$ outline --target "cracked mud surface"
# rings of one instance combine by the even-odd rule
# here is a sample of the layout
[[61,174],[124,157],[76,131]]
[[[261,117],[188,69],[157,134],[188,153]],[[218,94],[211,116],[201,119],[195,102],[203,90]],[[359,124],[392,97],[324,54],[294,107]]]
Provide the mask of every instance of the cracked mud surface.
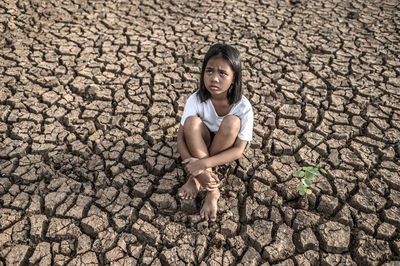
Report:
[[[395,0],[335,1],[142,1],[22,1],[5,0],[0,3],[0,220],[0,265],[92,265],[105,264],[126,265],[232,265],[400,265],[400,35],[400,3]],[[177,152],[176,133],[186,99],[197,87],[202,58],[210,45],[218,41],[232,44],[240,50],[243,60],[245,94],[253,105],[255,114],[254,141],[243,157],[218,171],[224,181],[216,224],[202,221],[199,212],[204,193],[195,201],[180,201],[175,194],[186,178]],[[296,209],[298,180],[290,174],[303,165],[323,166],[329,174],[315,178],[309,210]]]

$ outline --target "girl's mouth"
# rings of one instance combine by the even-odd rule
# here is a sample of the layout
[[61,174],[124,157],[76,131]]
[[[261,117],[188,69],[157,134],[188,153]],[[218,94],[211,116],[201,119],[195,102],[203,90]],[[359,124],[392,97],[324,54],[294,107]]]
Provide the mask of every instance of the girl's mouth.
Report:
[[210,90],[216,90],[220,89],[216,86],[210,86],[210,88],[209,86]]

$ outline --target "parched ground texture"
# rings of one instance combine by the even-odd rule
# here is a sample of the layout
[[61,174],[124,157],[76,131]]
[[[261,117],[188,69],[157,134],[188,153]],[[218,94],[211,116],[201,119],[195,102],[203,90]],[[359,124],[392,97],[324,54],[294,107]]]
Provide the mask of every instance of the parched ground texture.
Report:
[[[397,0],[223,1],[48,0],[1,0],[0,9],[0,265],[96,265],[100,264],[133,265],[399,265],[400,259],[400,4]],[[211,44],[218,42],[233,44],[240,50],[243,60],[245,94],[254,106],[255,118],[254,140],[243,158],[217,170],[223,180],[217,223],[203,222],[198,214],[204,193],[195,201],[181,201],[175,194],[186,178],[176,148],[177,127],[187,97],[196,90],[203,56]],[[292,172],[305,165],[324,167],[329,174],[315,178],[308,211],[297,208],[299,179],[291,176]]]

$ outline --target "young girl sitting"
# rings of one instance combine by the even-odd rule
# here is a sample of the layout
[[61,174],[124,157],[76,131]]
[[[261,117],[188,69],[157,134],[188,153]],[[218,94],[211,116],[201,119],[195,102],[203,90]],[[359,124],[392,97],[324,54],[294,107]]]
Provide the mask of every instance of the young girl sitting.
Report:
[[206,54],[202,66],[199,89],[189,97],[186,103],[178,132],[177,143],[179,152],[188,175],[188,181],[179,189],[178,196],[182,199],[193,199],[197,196],[200,186],[207,190],[206,195],[200,214],[203,219],[215,221],[217,212],[217,202],[220,196],[219,188],[219,177],[210,169],[216,166],[222,165],[240,158],[243,152],[252,139],[253,127],[253,112],[251,104],[246,97],[242,95],[240,54],[237,49],[225,44],[214,44]]

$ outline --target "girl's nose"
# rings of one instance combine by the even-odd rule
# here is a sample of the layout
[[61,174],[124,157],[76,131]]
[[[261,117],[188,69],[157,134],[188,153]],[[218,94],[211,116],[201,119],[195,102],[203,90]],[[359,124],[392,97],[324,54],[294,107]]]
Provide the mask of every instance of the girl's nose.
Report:
[[218,82],[219,80],[218,79],[218,75],[217,74],[213,74],[211,78],[212,81]]

